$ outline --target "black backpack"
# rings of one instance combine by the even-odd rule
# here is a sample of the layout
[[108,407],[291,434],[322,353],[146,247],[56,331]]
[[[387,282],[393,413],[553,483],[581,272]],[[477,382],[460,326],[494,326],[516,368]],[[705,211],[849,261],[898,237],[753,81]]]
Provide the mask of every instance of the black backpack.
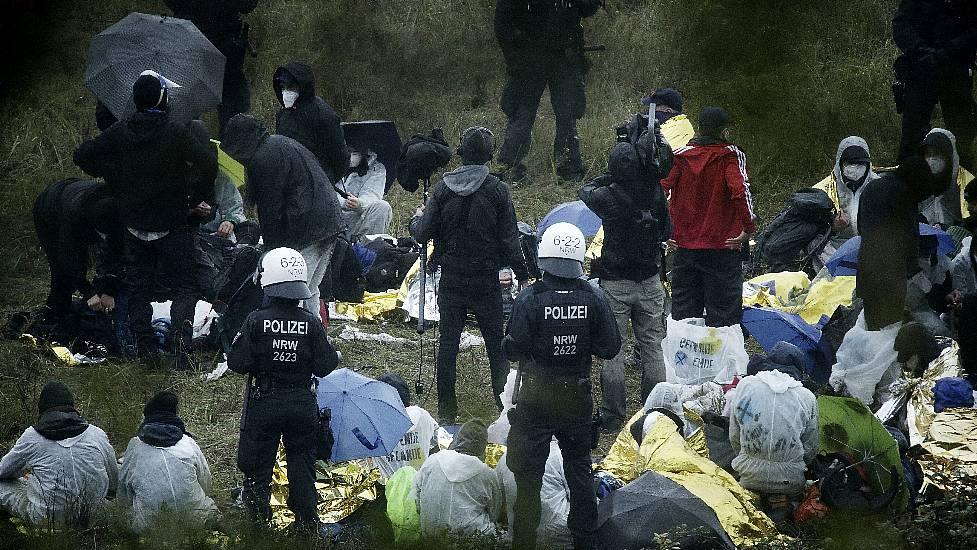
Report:
[[260,307],[263,299],[263,291],[254,281],[254,276],[263,254],[259,248],[247,245],[238,245],[229,251],[229,257],[214,281],[215,294],[214,307],[221,314],[214,322],[210,335],[214,346],[228,351],[231,343],[248,315]]
[[365,287],[368,292],[385,292],[391,289],[399,288],[407,274],[419,257],[419,251],[408,244],[394,246],[383,239],[376,239],[365,246],[376,253],[376,258],[365,275]]
[[830,240],[835,212],[834,205],[829,196],[824,191],[812,188],[805,188],[793,193],[787,201],[784,209],[763,231],[757,241],[756,258],[768,265],[770,271],[783,271],[808,270],[812,258],[821,252]]
[[529,225],[524,222],[518,222],[517,225],[519,233],[519,243],[526,265],[528,273],[530,278],[537,279],[541,279],[541,274],[538,267],[538,237],[535,231]]
[[336,242],[332,258],[329,267],[329,273],[323,279],[320,285],[320,296],[328,301],[334,300],[338,302],[359,303],[363,301],[365,286],[362,263],[350,243],[344,239],[340,238]]

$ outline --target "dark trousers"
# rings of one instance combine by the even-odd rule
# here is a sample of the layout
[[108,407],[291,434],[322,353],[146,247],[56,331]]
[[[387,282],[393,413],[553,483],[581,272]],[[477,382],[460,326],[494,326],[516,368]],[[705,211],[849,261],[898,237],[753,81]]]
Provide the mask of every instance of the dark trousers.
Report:
[[514,475],[517,486],[513,523],[513,549],[535,549],[541,509],[540,494],[551,438],[556,436],[564,461],[564,471],[569,491],[570,508],[568,522],[576,550],[588,550],[593,547],[597,516],[597,504],[593,481],[590,451],[591,429],[591,418],[593,407],[592,388],[589,376],[555,376],[550,374],[534,376],[524,373],[517,406],[510,413],[511,428],[507,441],[507,464]]
[[965,296],[958,314],[958,337],[960,366],[965,373],[972,386],[977,387],[977,294]]
[[279,443],[283,444],[287,463],[288,493],[287,505],[295,515],[298,524],[313,524],[318,521],[316,512],[317,498],[315,487],[315,441],[318,425],[317,407],[315,397],[307,388],[275,389],[268,394],[249,400],[242,423],[238,452],[238,466],[246,478],[242,497],[249,515],[253,520],[266,522],[271,519],[270,489]]
[[914,69],[905,80],[906,86],[903,107],[902,134],[899,151],[899,161],[911,156],[920,154],[920,146],[926,134],[931,128],[931,118],[936,103],[940,104],[946,129],[955,135],[962,166],[972,171],[977,168],[974,164],[974,139],[977,134],[977,108],[973,96],[973,77],[966,66],[944,66],[934,70]]
[[502,298],[497,272],[467,276],[443,270],[438,289],[438,304],[440,315],[440,326],[439,349],[437,355],[437,373],[438,411],[442,420],[452,420],[457,414],[456,381],[456,364],[461,334],[464,328],[468,312],[473,313],[485,343],[491,371],[492,389],[497,405],[501,406],[498,396],[502,392],[509,369],[509,364],[502,350],[503,324]]
[[152,310],[151,302],[158,298],[172,299],[170,330],[167,347],[176,352],[189,348],[192,338],[192,326],[195,307],[199,295],[196,276],[196,233],[188,228],[180,228],[155,241],[142,241],[126,231],[124,240],[130,296],[128,305],[130,321],[138,352],[141,356],[152,355],[158,351],[158,343],[151,325]]
[[218,115],[221,137],[229,120],[236,114],[250,112],[250,84],[244,73],[243,67],[247,50],[236,38],[228,37],[219,43],[218,48],[226,56],[222,93],[222,101],[218,108]]
[[583,172],[579,139],[575,121],[582,117],[586,109],[585,86],[586,67],[583,60],[569,61],[561,58],[538,61],[528,61],[524,64],[508,66],[508,75],[501,101],[501,108],[508,118],[504,139],[499,158],[502,162],[511,166],[521,163],[528,153],[531,145],[532,131],[542,94],[548,88],[556,122],[554,157],[559,169]]
[[688,318],[702,318],[704,310],[706,326],[716,327],[740,324],[742,317],[742,252],[735,250],[696,250],[679,248],[676,253],[671,274],[672,288],[672,317],[677,320]]

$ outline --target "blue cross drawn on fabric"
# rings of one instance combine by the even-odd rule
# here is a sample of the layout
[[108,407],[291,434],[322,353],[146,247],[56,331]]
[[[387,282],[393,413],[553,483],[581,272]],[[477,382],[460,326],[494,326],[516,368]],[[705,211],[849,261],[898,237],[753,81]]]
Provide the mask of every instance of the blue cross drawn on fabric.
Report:
[[680,366],[684,366],[688,359],[688,355],[683,351],[678,351],[675,355],[675,359],[676,365]]
[[361,444],[365,447],[370,450],[374,450],[382,443],[382,439],[378,436],[375,442],[371,443],[369,441],[358,427],[357,427],[352,430],[352,432]]

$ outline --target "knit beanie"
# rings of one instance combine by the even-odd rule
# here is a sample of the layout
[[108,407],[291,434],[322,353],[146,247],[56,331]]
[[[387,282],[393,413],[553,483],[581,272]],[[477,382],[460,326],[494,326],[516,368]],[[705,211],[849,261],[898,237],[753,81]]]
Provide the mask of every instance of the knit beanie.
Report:
[[489,129],[482,127],[469,127],[462,133],[459,147],[457,151],[463,162],[467,165],[480,164],[484,164],[488,162],[492,159],[495,149],[495,140],[494,135]]
[[161,391],[154,395],[145,405],[143,413],[144,417],[149,417],[155,414],[161,413],[168,413],[173,415],[177,415],[178,402],[178,398],[174,393],[166,391]]
[[38,403],[38,412],[41,414],[55,407],[74,407],[74,401],[73,395],[68,387],[60,381],[54,380],[48,382],[41,391]]
[[729,125],[730,120],[730,116],[724,109],[717,107],[705,107],[701,113],[698,122],[698,133],[706,135],[717,135],[724,128]]

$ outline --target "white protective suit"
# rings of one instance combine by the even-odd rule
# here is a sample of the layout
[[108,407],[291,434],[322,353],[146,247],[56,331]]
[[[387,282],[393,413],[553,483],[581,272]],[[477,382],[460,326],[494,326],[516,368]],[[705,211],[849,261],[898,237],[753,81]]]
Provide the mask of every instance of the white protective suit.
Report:
[[977,293],[977,261],[971,255],[973,244],[973,236],[968,236],[963,240],[961,250],[958,254],[952,261],[950,269],[952,280],[952,284],[953,290],[958,291],[965,295]]
[[869,146],[863,138],[856,136],[849,136],[841,141],[838,146],[829,188],[834,190],[837,200],[839,210],[848,215],[849,219],[849,226],[841,232],[834,234],[819,256],[816,268],[820,269],[844,242],[856,235],[858,207],[861,195],[867,184],[879,177],[870,166],[867,174],[861,186],[854,192],[845,184],[842,174],[841,160],[844,151],[850,147],[859,147],[863,149],[867,156],[871,156]]
[[943,284],[951,270],[951,261],[946,255],[936,253],[937,264],[932,266],[928,258],[919,259],[920,270],[908,282],[905,301],[906,307],[911,313],[914,320],[926,326],[934,335],[947,337],[951,336],[950,330],[941,319],[939,314],[932,309],[927,296],[932,290],[934,285]]
[[443,450],[429,457],[415,477],[414,490],[419,509],[421,533],[427,536],[436,536],[447,531],[457,531],[465,533],[479,533],[491,535],[496,533],[504,499],[501,486],[495,472],[476,457],[449,450]]
[[104,431],[90,424],[80,435],[60,440],[53,440],[43,437],[32,427],[27,428],[9,452],[0,461],[0,500],[0,506],[11,514],[37,525],[63,526],[85,518],[92,518],[97,510],[105,505],[107,495],[115,492],[118,480],[118,471],[115,453]]
[[428,457],[431,449],[438,447],[437,436],[439,425],[429,412],[419,406],[408,406],[406,411],[412,422],[412,426],[406,433],[389,456],[373,458],[373,463],[379,470],[384,481],[390,478],[396,471],[405,466],[412,466],[415,470],[419,470]]
[[218,175],[215,181],[214,190],[216,206],[216,216],[209,222],[201,227],[202,231],[210,233],[216,232],[222,222],[229,221],[237,225],[247,220],[243,199],[238,189],[230,178],[222,171],[218,171]]
[[386,181],[386,170],[383,164],[378,162],[376,154],[371,151],[368,156],[368,167],[366,173],[361,176],[355,172],[348,175],[338,186],[347,193],[358,198],[359,204],[355,209],[346,208],[345,203],[346,199],[337,193],[337,197],[341,210],[341,216],[348,229],[347,235],[351,242],[356,242],[365,235],[383,234],[387,232],[392,219],[392,209],[389,203],[384,200]]
[[953,145],[953,154],[950,180],[950,184],[945,192],[938,197],[929,197],[919,203],[919,211],[927,220],[931,224],[940,224],[946,227],[954,224],[962,218],[960,195],[960,189],[958,180],[960,165],[960,160],[954,135],[950,132],[941,128],[933,128],[926,136],[938,133],[945,135]]
[[739,454],[732,460],[732,466],[740,476],[740,483],[744,488],[766,494],[796,494],[804,490],[806,465],[814,459],[819,449],[818,411],[815,395],[794,378],[778,371],[765,371],[743,379],[736,388],[732,398],[729,435],[731,446]]
[[123,457],[119,490],[119,500],[133,509],[131,527],[134,533],[144,533],[153,523],[162,507],[197,526],[204,526],[217,515],[218,510],[213,500],[207,495],[211,487],[211,475],[207,461],[195,440],[185,434],[175,445],[164,447],[150,445],[135,437],[131,439]]
[[[564,472],[562,455],[557,441],[553,439],[550,444],[549,454],[545,466],[540,493],[541,510],[538,531],[538,545],[543,548],[550,548],[556,550],[573,549],[572,536],[568,527],[569,501],[569,491]],[[505,494],[506,507],[511,531],[517,487],[514,475],[507,466],[507,455],[503,455],[496,468],[496,472]]]

